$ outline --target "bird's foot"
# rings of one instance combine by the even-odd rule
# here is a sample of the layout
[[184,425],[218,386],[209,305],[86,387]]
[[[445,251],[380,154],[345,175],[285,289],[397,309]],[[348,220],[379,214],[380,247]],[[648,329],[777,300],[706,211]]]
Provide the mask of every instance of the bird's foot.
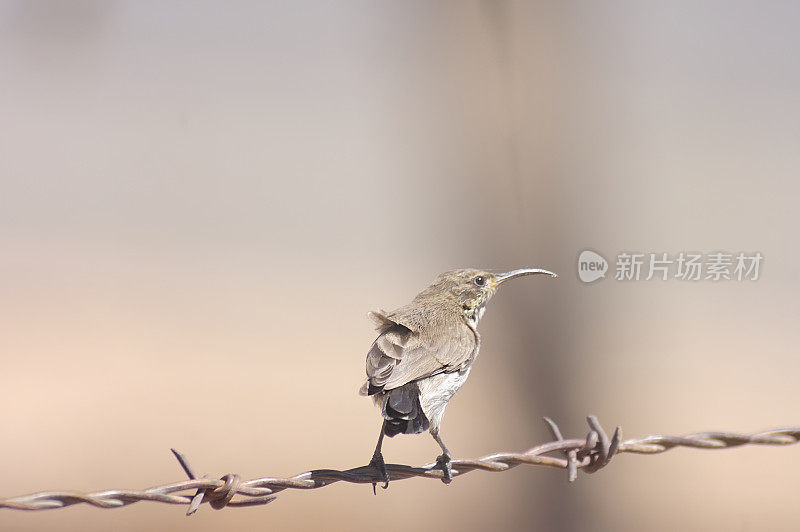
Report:
[[[381,453],[375,453],[372,458],[368,465],[373,468],[377,470],[381,477],[384,483],[382,487],[384,489],[388,488],[389,482],[389,477],[383,457]],[[377,483],[372,483],[373,493],[376,494],[376,489]]]
[[441,469],[443,473],[442,482],[448,485],[452,480],[452,466],[451,468],[452,457],[448,454],[443,454],[438,456],[436,460],[437,466]]

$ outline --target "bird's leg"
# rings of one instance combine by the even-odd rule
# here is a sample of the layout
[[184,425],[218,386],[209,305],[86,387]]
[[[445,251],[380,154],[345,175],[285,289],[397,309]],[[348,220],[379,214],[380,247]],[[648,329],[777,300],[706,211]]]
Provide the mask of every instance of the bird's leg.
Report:
[[[384,482],[383,489],[387,488],[389,484],[389,477],[381,451],[382,444],[385,433],[385,420],[381,427],[381,431],[378,440],[374,453],[369,465],[377,470],[380,474]],[[372,483],[373,493],[376,494],[376,483]]]
[[439,434],[438,428],[434,429],[433,428],[429,431],[433,437],[441,448],[443,452],[443,454],[437,457],[436,461],[438,466],[443,472],[442,483],[449,484],[452,480],[452,466],[451,468],[452,455],[445,445]]

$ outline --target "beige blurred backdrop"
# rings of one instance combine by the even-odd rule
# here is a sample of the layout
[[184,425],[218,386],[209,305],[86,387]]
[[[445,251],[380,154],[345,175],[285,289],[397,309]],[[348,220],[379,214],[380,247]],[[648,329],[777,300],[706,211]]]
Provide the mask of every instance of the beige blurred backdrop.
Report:
[[[286,477],[312,468],[357,466],[369,460],[381,421],[371,402],[357,395],[373,333],[366,311],[403,305],[441,271],[455,267],[546,267],[562,274],[558,280],[531,278],[510,284],[492,302],[481,327],[485,343],[474,373],[448,409],[443,435],[458,458],[526,448],[550,438],[540,417],[553,416],[571,438],[585,435],[584,415],[594,413],[629,437],[710,430],[753,431],[800,423],[797,388],[800,153],[800,5],[788,2],[123,2],[0,1],[0,400],[0,497],[51,489],[143,488],[184,478],[168,448],[183,450],[201,474]],[[421,480],[397,482],[374,498],[369,487],[340,484],[312,492],[286,492],[267,507],[202,511],[188,519],[179,507],[144,502],[114,511],[83,506],[37,513],[0,511],[2,530],[207,530],[229,529],[533,530],[797,530],[800,446],[707,452],[681,449],[653,457],[622,455],[606,470],[568,485],[564,471],[522,467],[503,474],[473,473],[449,485]],[[586,286],[576,278],[576,255],[587,247],[613,258],[618,252],[759,251],[765,256],[758,282],[600,282]],[[387,461],[422,465],[439,454],[431,437],[394,437],[384,447]]]

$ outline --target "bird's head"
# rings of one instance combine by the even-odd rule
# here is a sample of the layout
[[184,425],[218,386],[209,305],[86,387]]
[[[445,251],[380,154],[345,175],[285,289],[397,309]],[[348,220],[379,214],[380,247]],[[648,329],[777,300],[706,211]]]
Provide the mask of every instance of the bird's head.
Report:
[[524,268],[502,273],[496,273],[475,269],[461,269],[451,270],[440,274],[433,284],[417,296],[418,299],[425,299],[436,298],[443,302],[447,301],[456,303],[469,320],[476,324],[481,318],[487,302],[495,293],[500,285],[510,280],[521,276],[543,274],[553,277],[558,277],[555,273],[543,269],[533,268]]

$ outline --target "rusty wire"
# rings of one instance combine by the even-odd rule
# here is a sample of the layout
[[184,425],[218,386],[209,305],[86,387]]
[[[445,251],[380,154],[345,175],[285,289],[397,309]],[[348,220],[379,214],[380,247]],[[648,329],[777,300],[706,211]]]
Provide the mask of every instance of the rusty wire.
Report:
[[[33,510],[54,509],[83,503],[102,508],[117,508],[141,501],[151,501],[172,504],[189,505],[187,515],[191,515],[206,501],[214,510],[230,506],[249,506],[266,504],[273,501],[278,493],[286,489],[316,489],[341,481],[359,484],[369,484],[382,482],[381,474],[371,466],[363,466],[345,470],[323,469],[308,471],[289,478],[276,478],[266,477],[243,481],[237,474],[228,474],[218,479],[198,478],[183,454],[173,450],[175,456],[190,479],[142,490],[109,490],[90,493],[68,492],[43,492],[4,499],[0,499],[0,509]],[[460,476],[475,470],[498,472],[508,470],[521,464],[546,466],[567,469],[569,482],[576,480],[578,468],[592,473],[607,465],[617,453],[658,454],[676,447],[687,447],[701,449],[719,449],[748,445],[790,445],[800,441],[800,427],[777,429],[751,434],[716,432],[695,433],[684,436],[652,436],[622,441],[619,426],[610,438],[593,415],[587,418],[590,430],[584,439],[564,439],[557,425],[548,418],[544,418],[555,440],[532,448],[520,453],[496,453],[473,460],[452,460],[452,477]],[[420,467],[387,463],[386,468],[391,480],[396,481],[416,477],[442,479],[443,473],[434,462]]]

